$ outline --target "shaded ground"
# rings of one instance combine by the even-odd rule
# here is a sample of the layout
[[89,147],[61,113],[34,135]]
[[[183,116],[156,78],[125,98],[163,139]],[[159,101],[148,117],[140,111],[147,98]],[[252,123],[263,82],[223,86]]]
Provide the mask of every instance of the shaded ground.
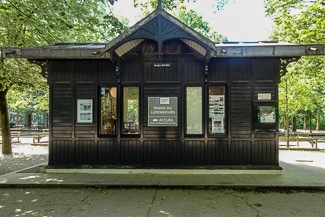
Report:
[[319,217],[324,216],[325,210],[325,192],[264,192],[206,189],[163,189],[159,188],[133,189],[91,189],[87,188],[77,189],[48,188],[40,189],[35,188],[29,189],[6,188],[1,190],[0,197],[0,208],[1,216],[65,216],[69,217],[76,216],[80,217],[85,216],[112,216],[117,217],[121,216],[158,217],[181,217],[194,216],[207,217],[211,216],[253,217],[283,216],[290,217]]
[[[13,143],[12,148],[12,152],[14,152],[10,155],[4,155],[0,152],[0,175],[1,175],[19,170],[30,167],[40,164],[49,162],[48,161],[48,146],[32,146],[31,143],[32,138],[21,138],[21,143]],[[0,150],[2,149],[2,144],[0,144]]]
[[0,159],[0,175],[1,175],[19,170],[30,167],[40,164],[49,162],[48,161],[48,155],[25,155],[21,153],[14,153],[13,155],[9,156],[2,156]]

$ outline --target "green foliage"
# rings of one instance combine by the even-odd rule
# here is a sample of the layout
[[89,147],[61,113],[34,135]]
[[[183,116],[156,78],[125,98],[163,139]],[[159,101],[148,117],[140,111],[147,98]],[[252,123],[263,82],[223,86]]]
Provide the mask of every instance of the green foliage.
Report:
[[[196,0],[163,0],[162,3],[162,8],[167,11],[176,11],[182,9],[186,8],[185,3],[188,2],[196,2]],[[148,15],[149,13],[153,11],[157,8],[158,0],[133,0],[134,4],[135,7],[139,7],[143,11],[144,15]]]
[[[56,1],[38,0],[2,0],[0,3],[0,47],[33,47],[56,43],[91,42],[109,41],[117,35],[128,29],[111,13],[109,6],[117,0],[102,0],[98,1],[92,0],[60,0]],[[45,110],[48,106],[48,90],[45,79],[41,75],[41,68],[22,59],[0,59],[0,94],[4,102],[9,101],[11,109],[16,111],[27,105],[40,110]],[[6,103],[1,103],[0,114],[3,142],[3,153],[10,154],[11,150],[8,115],[8,108]]]
[[128,105],[127,111],[128,117],[128,121],[137,121],[138,119],[138,110],[139,112],[138,104],[138,100],[128,100],[127,107]]
[[[325,88],[325,83],[323,82],[325,78],[325,58],[321,56],[303,57],[295,63],[290,64],[287,68],[288,72],[281,80],[279,87],[279,105],[281,110],[286,110],[289,116],[297,115],[308,116],[310,115],[315,116],[324,112],[325,102],[324,98]],[[274,23],[273,32],[271,38],[276,40],[299,44],[316,43],[325,44],[325,9],[323,1],[319,0],[312,2],[297,0],[265,0],[266,10],[267,14],[273,19]]]
[[0,22],[0,38],[2,38],[0,45],[2,47],[14,46],[15,47],[20,46],[27,47],[54,43],[75,42],[84,42],[106,40],[115,36],[123,31],[124,27],[111,13],[107,13],[106,9],[107,5],[99,1],[81,1],[77,0],[55,1],[47,1],[43,0],[39,1],[31,1],[12,0],[8,1],[1,1],[0,6],[1,21]]
[[[186,9],[186,3],[191,2],[195,2],[199,3],[201,1],[195,0],[162,0],[162,8],[167,11],[175,11],[182,10]],[[158,0],[133,0],[134,6],[136,7],[140,7],[141,9],[144,13],[146,15],[157,8]],[[229,0],[214,0],[215,4],[215,5],[212,9],[213,11],[222,10],[223,10],[224,6],[229,3]],[[235,2],[237,0],[231,0]]]
[[[24,0],[8,0],[0,2],[0,47],[32,47],[55,43],[90,42],[107,41],[126,30],[126,28],[109,10],[108,4],[105,0],[99,1],[81,1],[77,0],[55,1],[47,1],[43,0],[39,1],[34,0],[30,1]],[[26,60],[11,60],[8,59],[0,61],[0,90],[4,90],[12,88],[14,92],[18,93],[19,91],[30,92],[25,90],[32,88],[39,91],[39,85],[46,84],[45,79],[40,76],[40,68],[33,64],[29,64]],[[45,104],[40,102],[39,106],[44,108]],[[117,0],[110,0],[109,3],[112,4]],[[42,87],[45,94],[47,88]],[[44,94],[39,95],[44,97]],[[17,96],[19,94],[12,94]]]
[[325,43],[325,30],[324,26],[325,22],[324,15],[325,17],[325,8],[322,0],[318,0],[313,3],[306,3],[300,0],[273,0],[269,1],[265,1],[267,14],[271,17],[275,24],[273,33],[271,37],[274,39],[278,39],[284,41],[295,43]]
[[[111,13],[107,9],[107,5],[104,4],[105,1],[81,1],[77,0],[55,1],[47,1],[43,0],[39,1],[34,0],[32,1],[10,0],[10,1],[0,1],[0,47],[31,47],[55,43],[90,42],[106,41],[111,39],[125,30],[125,26]],[[33,83],[34,77],[29,75],[29,73],[21,73],[22,69],[35,68],[35,66],[24,64],[12,65],[12,61],[0,61],[0,81],[1,83],[0,90],[8,88],[15,84],[20,85],[25,84],[29,85]],[[115,1],[109,1],[112,3]]]
[[187,11],[184,9],[179,12],[178,17],[181,20],[190,27],[196,31],[200,33],[204,36],[208,38],[213,41],[218,42],[224,42],[229,40],[224,36],[214,31],[212,31],[210,25],[209,27],[209,23],[203,20],[203,17],[196,12],[192,10]]

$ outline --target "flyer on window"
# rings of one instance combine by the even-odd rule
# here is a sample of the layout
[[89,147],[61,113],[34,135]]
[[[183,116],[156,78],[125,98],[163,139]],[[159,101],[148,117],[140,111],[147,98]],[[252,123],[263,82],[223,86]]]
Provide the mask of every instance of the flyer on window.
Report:
[[224,133],[224,95],[210,95],[209,98],[209,117],[211,121],[211,129],[212,127],[211,133]]

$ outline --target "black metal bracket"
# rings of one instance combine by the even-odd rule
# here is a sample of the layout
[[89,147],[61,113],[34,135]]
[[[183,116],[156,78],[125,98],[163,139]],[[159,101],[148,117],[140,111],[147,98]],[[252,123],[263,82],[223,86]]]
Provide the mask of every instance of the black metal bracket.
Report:
[[280,61],[280,77],[284,76],[288,71],[287,70],[287,66],[291,63],[299,60],[302,57],[292,57],[290,58],[281,58]]
[[35,64],[41,67],[41,75],[45,78],[47,79],[48,77],[48,73],[47,75],[48,69],[48,60],[44,60],[42,61],[38,60],[34,60],[28,59],[29,62],[33,64]]

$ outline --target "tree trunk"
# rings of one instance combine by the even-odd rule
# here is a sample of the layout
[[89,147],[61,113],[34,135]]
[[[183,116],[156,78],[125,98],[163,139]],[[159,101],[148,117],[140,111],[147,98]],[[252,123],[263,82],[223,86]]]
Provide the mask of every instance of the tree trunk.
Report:
[[318,131],[320,131],[320,127],[321,123],[320,125],[321,119],[321,118],[320,114],[317,114],[317,118],[316,129]]
[[307,120],[306,116],[304,116],[303,121],[303,129],[306,130],[307,130]]
[[310,134],[312,134],[312,117],[313,116],[309,115],[310,118],[309,119],[310,130]]
[[26,110],[24,117],[24,125],[25,127],[30,129],[32,125],[32,120],[31,122],[32,116],[31,112],[27,111]]
[[16,113],[16,127],[18,127],[19,123],[19,111],[17,108]]
[[287,147],[290,147],[289,137],[290,135],[289,130],[290,132],[289,125],[289,117],[287,113],[285,115],[285,121],[286,133],[285,138],[286,136],[286,143]]
[[6,98],[8,90],[2,90],[4,91],[0,91],[0,123],[2,139],[2,154],[12,154],[11,136],[9,120],[9,115],[7,102],[7,98]]
[[290,136],[289,131],[289,113],[288,96],[288,83],[286,78],[285,83],[286,81],[285,86],[285,123],[286,131],[286,135],[285,135],[287,139],[286,142],[287,147],[290,147],[289,136]]
[[297,130],[297,126],[296,121],[297,123],[296,118],[296,116],[293,116],[292,119],[292,132],[296,132]]

